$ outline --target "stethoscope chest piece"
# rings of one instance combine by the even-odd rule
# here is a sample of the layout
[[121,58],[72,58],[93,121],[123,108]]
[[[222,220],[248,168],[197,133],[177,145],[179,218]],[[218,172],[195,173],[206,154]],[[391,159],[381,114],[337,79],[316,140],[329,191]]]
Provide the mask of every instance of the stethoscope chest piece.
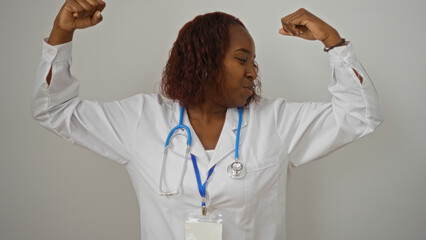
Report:
[[242,163],[238,161],[236,161],[232,163],[227,167],[227,172],[228,176],[229,176],[234,179],[239,179],[243,178],[246,174],[246,171]]

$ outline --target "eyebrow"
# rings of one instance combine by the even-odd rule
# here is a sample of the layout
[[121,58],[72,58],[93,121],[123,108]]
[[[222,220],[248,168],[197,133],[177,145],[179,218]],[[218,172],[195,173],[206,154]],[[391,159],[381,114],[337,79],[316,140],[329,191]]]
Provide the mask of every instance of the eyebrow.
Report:
[[[236,50],[233,52],[241,51],[249,54],[251,52],[247,49],[245,48],[241,48]],[[256,58],[256,56],[254,53],[254,58]]]

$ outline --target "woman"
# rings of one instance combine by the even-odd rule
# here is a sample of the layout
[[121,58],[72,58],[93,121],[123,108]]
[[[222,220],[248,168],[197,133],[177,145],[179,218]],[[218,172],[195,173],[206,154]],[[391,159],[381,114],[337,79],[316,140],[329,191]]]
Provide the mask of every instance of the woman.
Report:
[[[282,27],[278,32],[283,35],[296,36],[305,39],[322,41],[329,56],[333,79],[329,87],[333,97],[331,103],[292,103],[280,98],[274,99],[259,96],[254,41],[242,23],[233,16],[218,12],[198,16],[182,28],[172,49],[162,78],[162,92],[170,101],[157,94],[141,94],[118,101],[103,103],[78,99],[78,81],[70,76],[71,41],[75,30],[96,25],[101,21],[105,3],[99,0],[70,0],[65,2],[56,18],[49,38],[44,41],[41,62],[38,69],[33,98],[33,116],[39,123],[67,140],[90,149],[125,166],[133,183],[140,205],[141,229],[142,239],[190,239],[201,232],[204,239],[285,239],[285,206],[288,172],[293,168],[328,155],[333,151],[370,133],[383,121],[380,103],[373,84],[354,54],[351,44],[342,39],[336,30],[307,10],[301,9],[281,19]],[[172,135],[169,131],[182,122],[188,130],[178,130]],[[192,143],[188,142],[186,136],[192,132]],[[211,221],[205,225],[193,219]],[[166,139],[169,135],[174,136],[172,140]]]

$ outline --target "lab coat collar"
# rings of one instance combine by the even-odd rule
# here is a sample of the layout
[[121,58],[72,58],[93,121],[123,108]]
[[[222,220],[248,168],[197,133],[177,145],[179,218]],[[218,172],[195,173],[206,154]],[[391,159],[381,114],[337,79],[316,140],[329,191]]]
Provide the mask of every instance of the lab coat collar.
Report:
[[[187,126],[190,130],[192,136],[191,153],[195,155],[200,163],[199,167],[205,171],[207,171],[216,164],[221,161],[231,153],[232,153],[231,158],[234,160],[236,137],[238,127],[239,115],[237,108],[228,108],[226,114],[225,122],[217,144],[215,149],[215,153],[209,163],[207,154],[199,139],[191,125],[186,110],[184,113],[183,120],[183,124]],[[248,107],[243,107],[243,117],[241,127],[241,132],[239,145],[241,150],[241,145],[244,140],[245,127],[248,125],[249,109]],[[179,122],[180,106],[178,103],[174,103],[172,109],[170,116],[170,122],[172,127],[176,126]],[[205,167],[208,162],[208,168],[203,169],[203,165]]]

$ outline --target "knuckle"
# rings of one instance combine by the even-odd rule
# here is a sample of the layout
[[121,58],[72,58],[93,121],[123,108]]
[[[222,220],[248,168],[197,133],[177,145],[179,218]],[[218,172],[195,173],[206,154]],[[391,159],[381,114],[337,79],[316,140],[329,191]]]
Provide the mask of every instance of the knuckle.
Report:
[[101,11],[105,8],[106,4],[103,2],[98,2],[97,6],[96,4],[96,9]]

